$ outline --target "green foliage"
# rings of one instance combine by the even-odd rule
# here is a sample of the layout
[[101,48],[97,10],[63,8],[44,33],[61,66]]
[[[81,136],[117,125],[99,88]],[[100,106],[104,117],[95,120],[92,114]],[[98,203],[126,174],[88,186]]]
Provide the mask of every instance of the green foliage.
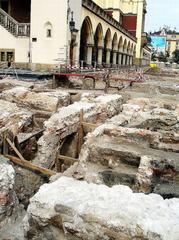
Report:
[[179,50],[177,48],[173,53],[173,60],[174,62],[179,63]]
[[161,51],[158,55],[158,61],[161,62],[167,62],[168,55],[167,51],[165,54],[162,52]]
[[153,61],[157,61],[157,58],[156,53],[152,53],[151,60]]
[[152,40],[150,36],[147,36],[147,43],[150,47],[151,45]]

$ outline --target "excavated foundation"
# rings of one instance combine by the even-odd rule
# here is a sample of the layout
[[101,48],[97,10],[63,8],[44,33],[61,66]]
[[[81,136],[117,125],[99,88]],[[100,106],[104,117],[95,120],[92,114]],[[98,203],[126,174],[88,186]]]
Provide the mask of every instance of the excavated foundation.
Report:
[[[115,82],[115,88],[109,87],[107,95],[104,91],[92,90],[66,89],[62,88],[52,89],[52,82],[38,83],[7,80],[0,83],[0,154],[0,239],[23,240],[47,240],[51,239],[78,240],[82,239],[89,240],[130,239],[153,240],[179,240],[178,228],[179,194],[179,89],[179,77],[177,71],[169,73],[164,70],[154,73],[149,71],[145,76],[146,81],[139,83],[126,84]],[[79,83],[79,79],[73,79],[73,86]],[[103,85],[98,81],[97,86]]]

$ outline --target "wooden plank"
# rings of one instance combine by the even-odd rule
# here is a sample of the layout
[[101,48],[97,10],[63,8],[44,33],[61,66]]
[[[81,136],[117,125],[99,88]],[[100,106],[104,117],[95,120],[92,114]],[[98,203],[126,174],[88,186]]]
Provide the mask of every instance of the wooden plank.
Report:
[[20,159],[24,161],[25,159],[24,158],[15,146],[8,137],[7,139],[6,137],[6,140],[10,146],[14,151]]
[[84,114],[82,109],[80,112],[80,124],[78,134],[79,134],[78,145],[78,156],[80,154],[82,145],[83,145],[84,132],[82,123],[83,121],[83,116]]
[[6,138],[6,140],[8,143],[12,148],[18,156],[19,158],[14,157],[9,155],[5,155],[7,158],[16,163],[24,167],[26,167],[31,170],[40,172],[40,173],[51,176],[57,173],[55,172],[45,168],[43,168],[33,164],[26,160],[24,158],[14,145],[10,140],[9,138]]
[[30,162],[26,160],[23,160],[13,156],[8,155],[4,155],[4,157],[5,157],[14,163],[26,168],[32,171],[38,172],[45,175],[52,176],[56,174],[57,173],[53,171],[39,166],[35,165]]
[[66,138],[63,139],[63,140],[59,145],[56,151],[55,164],[55,168],[57,172],[61,172],[62,168],[62,166],[63,162],[62,164],[60,160],[59,162],[58,154],[59,155],[60,150],[64,144],[66,140]]
[[58,155],[58,159],[71,163],[74,163],[79,161],[79,159],[74,158],[62,155]]

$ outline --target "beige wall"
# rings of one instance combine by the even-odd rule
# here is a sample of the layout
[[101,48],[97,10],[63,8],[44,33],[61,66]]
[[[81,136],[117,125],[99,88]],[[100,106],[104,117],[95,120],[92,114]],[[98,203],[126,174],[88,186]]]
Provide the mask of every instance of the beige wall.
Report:
[[29,38],[25,37],[15,37],[11,34],[5,29],[1,26],[0,27],[0,49],[14,49],[15,51],[15,62],[19,62],[28,63],[29,59],[28,57],[29,45]]
[[[66,56],[66,52],[67,38],[67,24],[66,20],[67,12],[67,1],[53,0],[53,5],[51,0],[32,0],[31,3],[31,59],[32,63],[52,64],[56,64],[59,62],[55,59],[61,58],[65,60]],[[51,38],[46,37],[46,32],[51,24],[52,36]],[[32,42],[32,38],[36,38],[37,40],[36,42]]]
[[[31,6],[31,50],[32,56],[31,60],[33,63],[54,64],[69,64],[69,47],[71,38],[71,34],[69,28],[69,22],[71,18],[71,11],[75,12],[74,13],[74,19],[76,24],[76,28],[80,31],[76,34],[77,36],[77,42],[75,58],[77,62],[79,55],[79,36],[80,32],[81,16],[81,0],[70,0],[69,5],[70,9],[68,19],[69,20],[67,23],[67,12],[68,6],[66,1],[53,0],[53,5],[51,0],[32,0]],[[52,30],[52,37],[47,39],[46,34],[46,23],[50,23]],[[32,38],[36,38],[38,42],[33,42]]]
[[172,56],[173,52],[177,49],[179,49],[179,36],[177,33],[176,35],[174,34],[172,35],[167,35],[167,50],[169,53],[172,58]]

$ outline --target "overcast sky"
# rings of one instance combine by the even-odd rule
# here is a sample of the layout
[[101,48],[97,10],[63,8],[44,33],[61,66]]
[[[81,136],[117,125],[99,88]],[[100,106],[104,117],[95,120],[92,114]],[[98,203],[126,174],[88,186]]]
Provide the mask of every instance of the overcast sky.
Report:
[[175,26],[179,32],[179,0],[147,0],[147,12],[145,30],[146,32],[150,31],[157,30],[164,25],[171,26],[172,30]]

